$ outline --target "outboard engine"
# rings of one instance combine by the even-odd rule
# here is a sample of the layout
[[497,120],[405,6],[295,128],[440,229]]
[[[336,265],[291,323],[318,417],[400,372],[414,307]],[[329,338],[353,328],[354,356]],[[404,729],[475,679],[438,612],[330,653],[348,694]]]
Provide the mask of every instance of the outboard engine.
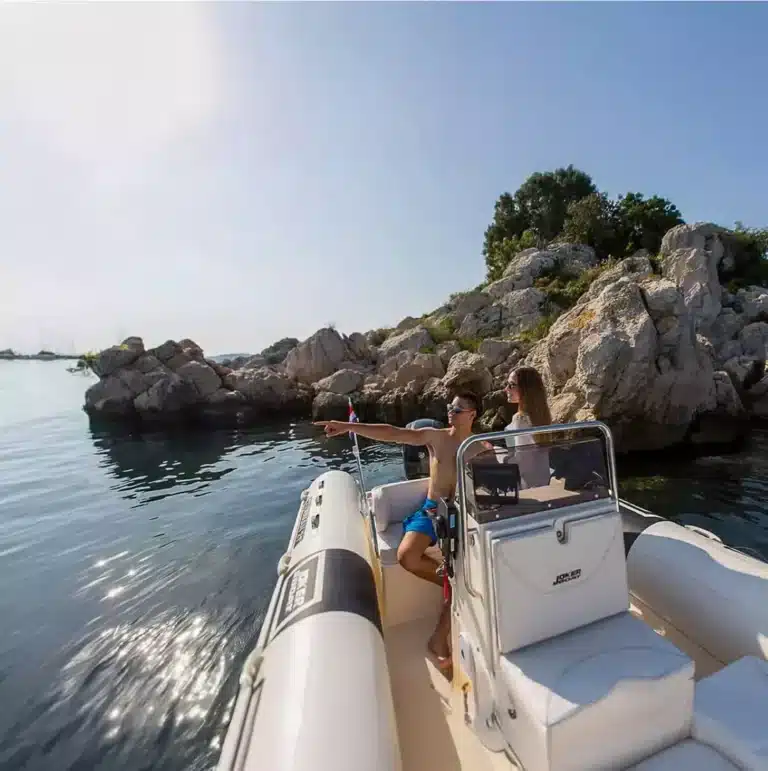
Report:
[[[429,475],[429,458],[427,448],[424,446],[403,445],[403,460],[405,477],[409,480],[426,477]],[[443,424],[438,421],[427,418],[423,418],[411,422],[407,424],[406,428],[412,429],[425,428],[444,428]]]

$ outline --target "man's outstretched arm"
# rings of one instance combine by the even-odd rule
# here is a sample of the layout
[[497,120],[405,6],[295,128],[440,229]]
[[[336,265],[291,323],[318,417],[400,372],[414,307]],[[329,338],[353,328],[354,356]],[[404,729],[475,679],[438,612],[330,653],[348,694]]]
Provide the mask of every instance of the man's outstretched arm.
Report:
[[383,442],[393,442],[417,446],[430,444],[440,429],[428,428],[412,429],[402,428],[388,424],[378,424],[352,423],[344,421],[318,421],[313,425],[324,427],[326,435],[330,437],[352,432],[364,437]]

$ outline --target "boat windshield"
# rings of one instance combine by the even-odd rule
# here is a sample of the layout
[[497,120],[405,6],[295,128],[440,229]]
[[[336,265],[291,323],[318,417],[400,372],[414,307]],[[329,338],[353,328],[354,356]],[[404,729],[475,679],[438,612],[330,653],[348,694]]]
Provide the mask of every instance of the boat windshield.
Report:
[[458,460],[462,474],[462,497],[466,513],[480,523],[521,516],[614,496],[605,436],[596,425],[585,428],[557,427],[544,433],[527,430],[490,434],[477,437],[463,447]]

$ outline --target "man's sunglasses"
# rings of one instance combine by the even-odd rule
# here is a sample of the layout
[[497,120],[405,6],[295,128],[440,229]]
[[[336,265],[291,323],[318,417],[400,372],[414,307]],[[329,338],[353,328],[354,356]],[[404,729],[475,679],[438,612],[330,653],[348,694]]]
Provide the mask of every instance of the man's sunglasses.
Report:
[[456,406],[452,404],[447,405],[447,410],[448,414],[459,414],[470,410]]

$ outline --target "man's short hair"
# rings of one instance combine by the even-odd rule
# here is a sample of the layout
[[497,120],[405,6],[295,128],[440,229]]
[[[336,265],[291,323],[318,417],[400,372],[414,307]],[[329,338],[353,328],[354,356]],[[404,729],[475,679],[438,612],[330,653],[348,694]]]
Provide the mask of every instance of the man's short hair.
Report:
[[460,391],[455,393],[455,397],[457,397],[465,402],[479,415],[481,410],[480,399],[473,391]]

